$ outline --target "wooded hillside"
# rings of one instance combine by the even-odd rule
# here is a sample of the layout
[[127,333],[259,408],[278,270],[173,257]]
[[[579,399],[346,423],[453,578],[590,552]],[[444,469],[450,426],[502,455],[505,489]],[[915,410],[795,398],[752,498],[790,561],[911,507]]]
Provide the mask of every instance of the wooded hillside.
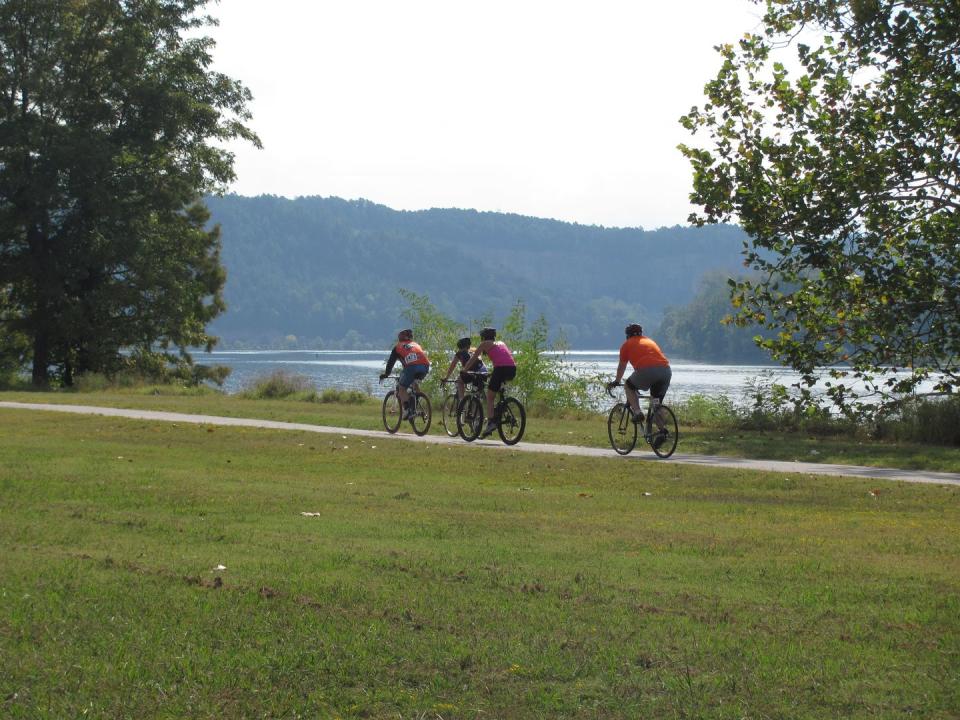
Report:
[[718,269],[735,273],[741,265],[742,231],[735,226],[661,228],[653,231],[588,226],[508,214],[452,209],[397,211],[368,201],[313,197],[297,198],[228,196],[208,199],[213,221],[222,226],[223,262],[227,270],[226,313],[213,324],[212,331],[223,338],[223,347],[294,345],[320,348],[382,346],[401,323],[400,287],[425,295],[445,314],[467,322],[483,317],[502,318],[518,299],[526,303],[531,318],[544,314],[553,331],[562,331],[573,348],[611,347],[619,342],[625,322],[635,319],[651,329],[658,326],[666,306],[680,306],[692,301],[703,273]]

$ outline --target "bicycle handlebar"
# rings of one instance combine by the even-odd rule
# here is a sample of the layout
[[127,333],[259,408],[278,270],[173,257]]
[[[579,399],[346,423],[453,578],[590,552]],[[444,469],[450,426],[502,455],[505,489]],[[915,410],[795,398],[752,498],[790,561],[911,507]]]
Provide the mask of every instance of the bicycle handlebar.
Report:
[[[614,383],[606,384],[605,387],[606,392],[611,398],[616,399],[613,393],[612,389],[625,386],[625,383],[621,382],[619,383]],[[638,390],[636,393],[637,397],[641,399],[650,397],[649,393],[647,394],[641,394]]]

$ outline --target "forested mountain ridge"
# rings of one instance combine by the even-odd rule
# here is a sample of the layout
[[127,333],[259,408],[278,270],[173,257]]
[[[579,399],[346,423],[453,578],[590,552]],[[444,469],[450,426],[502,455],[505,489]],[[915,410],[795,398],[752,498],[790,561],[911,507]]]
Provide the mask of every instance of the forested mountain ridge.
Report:
[[399,211],[364,200],[312,197],[290,199],[272,196],[246,197],[231,195],[206,199],[214,223],[221,225],[228,309],[210,328],[229,346],[275,347],[283,343],[309,347],[360,347],[387,343],[400,323],[403,304],[397,290],[404,288],[427,296],[444,314],[468,323],[483,316],[501,319],[518,299],[526,303],[529,319],[544,314],[552,331],[563,331],[572,347],[611,347],[618,342],[625,322],[635,319],[652,329],[658,325],[666,306],[685,305],[693,298],[702,274],[713,269],[735,273],[741,264],[742,230],[732,226],[662,228],[654,231],[582,225],[510,214],[454,209]]

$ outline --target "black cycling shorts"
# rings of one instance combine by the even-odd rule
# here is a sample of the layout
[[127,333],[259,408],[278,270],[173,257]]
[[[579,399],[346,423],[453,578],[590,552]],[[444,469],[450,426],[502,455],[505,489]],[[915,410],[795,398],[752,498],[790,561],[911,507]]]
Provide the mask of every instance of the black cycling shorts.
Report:
[[499,391],[504,383],[515,378],[516,374],[516,366],[501,366],[495,367],[490,375],[489,389],[495,392]]

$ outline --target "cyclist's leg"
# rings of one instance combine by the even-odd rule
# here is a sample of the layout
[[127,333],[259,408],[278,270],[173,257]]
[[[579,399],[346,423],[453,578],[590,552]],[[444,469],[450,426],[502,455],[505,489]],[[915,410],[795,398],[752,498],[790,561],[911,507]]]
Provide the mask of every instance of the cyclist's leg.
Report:
[[624,383],[625,392],[632,415],[636,417],[641,414],[639,403],[638,389],[646,389],[636,383],[641,382],[639,377],[640,371],[636,371],[628,377]]
[[489,377],[486,393],[486,403],[488,423],[483,434],[487,435],[495,429],[497,422],[494,413],[494,405],[495,397],[502,387],[508,368],[504,367],[495,367]]
[[397,393],[404,409],[408,409],[411,398],[411,388],[415,389],[415,383],[426,374],[423,367],[418,365],[412,365],[404,368],[401,372],[397,388]]
[[670,385],[672,377],[672,370],[668,367],[659,367],[654,369],[653,373],[659,377],[650,384],[650,415],[657,425],[658,429],[663,430],[665,426],[660,413],[656,412],[661,404]]
[[456,389],[458,401],[462,401],[464,395],[465,389],[464,380],[461,373],[457,378],[455,382]]
[[496,392],[492,387],[488,387],[486,393],[486,409],[488,421],[492,423],[494,420],[494,403]]

